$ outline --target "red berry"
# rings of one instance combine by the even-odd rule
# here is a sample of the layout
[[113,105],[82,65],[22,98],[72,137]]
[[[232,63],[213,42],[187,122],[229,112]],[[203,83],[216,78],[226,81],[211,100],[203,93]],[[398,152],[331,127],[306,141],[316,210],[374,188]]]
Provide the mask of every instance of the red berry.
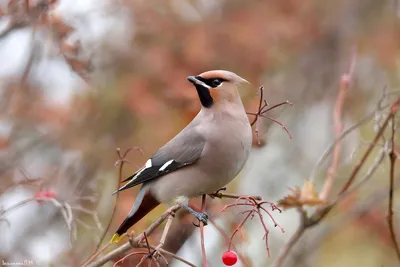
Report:
[[56,195],[53,191],[49,190],[44,190],[46,191],[38,191],[35,195],[36,200],[39,204],[40,203],[44,200],[41,199],[50,198],[48,199],[52,198],[55,198],[56,196]]
[[50,198],[55,198],[56,196],[56,194],[52,191],[49,190],[44,192],[45,197]]
[[227,266],[231,266],[237,263],[238,257],[236,253],[232,251],[227,251],[223,253],[222,258],[222,262]]

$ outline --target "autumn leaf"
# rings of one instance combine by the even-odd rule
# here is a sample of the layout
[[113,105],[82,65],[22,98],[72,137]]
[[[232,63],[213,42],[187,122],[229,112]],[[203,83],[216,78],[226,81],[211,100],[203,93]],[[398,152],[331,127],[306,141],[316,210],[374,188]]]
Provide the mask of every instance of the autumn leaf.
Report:
[[306,206],[317,206],[326,204],[325,200],[320,199],[317,192],[315,190],[315,185],[307,180],[306,179],[301,190],[297,187],[290,189],[291,194],[278,201],[278,205],[286,209],[299,207]]

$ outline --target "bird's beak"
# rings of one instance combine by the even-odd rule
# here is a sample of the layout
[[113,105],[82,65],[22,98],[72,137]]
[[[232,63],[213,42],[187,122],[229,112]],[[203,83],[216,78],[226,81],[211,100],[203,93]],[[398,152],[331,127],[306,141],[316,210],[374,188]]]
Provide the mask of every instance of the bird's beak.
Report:
[[197,84],[199,81],[193,76],[189,76],[188,75],[187,80],[193,84]]

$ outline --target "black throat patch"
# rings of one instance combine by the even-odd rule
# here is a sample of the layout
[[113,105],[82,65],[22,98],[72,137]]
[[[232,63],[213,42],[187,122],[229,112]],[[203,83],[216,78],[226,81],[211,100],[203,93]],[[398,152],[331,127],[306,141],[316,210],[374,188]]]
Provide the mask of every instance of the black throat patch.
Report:
[[213,104],[214,102],[209,90],[209,89],[201,85],[195,84],[195,87],[197,91],[201,104],[206,108],[210,108]]

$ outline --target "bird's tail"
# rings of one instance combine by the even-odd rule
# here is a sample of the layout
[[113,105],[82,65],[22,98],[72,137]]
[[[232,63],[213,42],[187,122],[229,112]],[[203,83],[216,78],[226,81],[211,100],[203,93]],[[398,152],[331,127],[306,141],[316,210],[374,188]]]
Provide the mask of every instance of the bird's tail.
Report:
[[135,224],[161,203],[155,199],[152,193],[143,186],[140,191],[131,210],[126,218],[119,227],[115,234],[113,236],[110,242],[118,243],[126,233],[129,228]]

